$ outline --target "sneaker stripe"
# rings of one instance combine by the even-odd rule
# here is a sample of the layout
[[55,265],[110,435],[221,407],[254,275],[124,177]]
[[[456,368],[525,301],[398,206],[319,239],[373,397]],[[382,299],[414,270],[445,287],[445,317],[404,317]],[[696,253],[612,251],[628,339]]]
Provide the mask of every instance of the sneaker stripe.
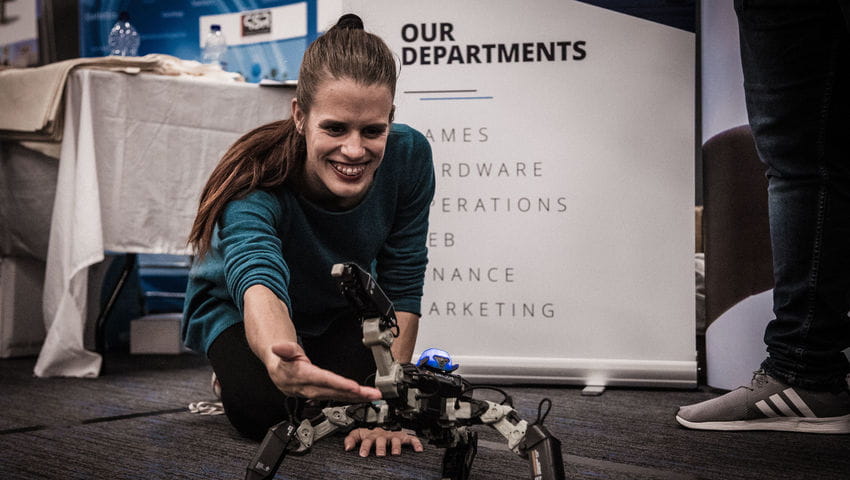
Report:
[[799,417],[805,417],[806,415],[798,409],[794,403],[788,397],[783,394],[785,393],[780,393],[780,394],[785,401],[789,408],[794,412],[794,416]]
[[778,417],[779,415],[770,405],[769,406],[765,400],[761,400],[757,402],[756,401],[755,405],[761,412],[763,414],[768,417]]
[[775,406],[784,416],[791,417],[796,417],[801,416],[790,407],[789,406],[778,393],[770,396],[769,398]]
[[797,393],[793,388],[788,388],[783,391],[784,394],[805,417],[809,417],[816,418],[817,416],[809,407],[801,397]]

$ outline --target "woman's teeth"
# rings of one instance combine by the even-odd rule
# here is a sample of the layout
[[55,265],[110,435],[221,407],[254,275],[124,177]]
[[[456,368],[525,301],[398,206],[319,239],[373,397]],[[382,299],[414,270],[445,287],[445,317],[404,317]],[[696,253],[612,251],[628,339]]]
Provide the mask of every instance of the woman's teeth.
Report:
[[330,162],[333,168],[344,175],[349,176],[357,176],[361,174],[366,168],[366,164],[351,165],[334,162]]

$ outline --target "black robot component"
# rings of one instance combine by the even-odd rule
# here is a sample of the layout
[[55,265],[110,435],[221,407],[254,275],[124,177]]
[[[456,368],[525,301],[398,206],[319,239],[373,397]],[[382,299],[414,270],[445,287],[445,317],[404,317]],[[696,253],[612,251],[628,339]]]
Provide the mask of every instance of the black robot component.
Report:
[[390,348],[398,332],[393,304],[369,274],[354,263],[334,264],[331,274],[337,281],[340,291],[361,316],[364,345],[372,351],[376,364],[375,385],[383,394],[383,400],[368,403],[326,407],[316,418],[300,420],[292,418],[271,427],[247,469],[246,480],[272,479],[286,454],[305,454],[315,442],[335,432],[361,428],[410,429],[429,443],[445,449],[441,480],[467,480],[477,451],[477,434],[468,427],[486,424],[504,436],[510,450],[528,461],[531,480],[565,480],[561,443],[543,426],[544,414],[531,424],[522,419],[507,400],[501,404],[471,397],[475,388],[460,376],[451,373],[456,367],[444,351],[429,358],[424,355],[417,364],[402,364],[394,359]]

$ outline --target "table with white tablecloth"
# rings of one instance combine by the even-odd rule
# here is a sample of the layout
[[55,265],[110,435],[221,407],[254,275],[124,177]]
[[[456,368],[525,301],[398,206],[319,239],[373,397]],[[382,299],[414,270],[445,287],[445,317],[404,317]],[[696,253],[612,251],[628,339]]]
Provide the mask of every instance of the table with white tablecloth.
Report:
[[64,129],[49,240],[43,302],[47,335],[34,370],[37,376],[94,377],[100,373],[101,355],[84,347],[88,269],[103,260],[105,251],[141,253],[188,254],[187,239],[204,183],[223,153],[238,137],[256,126],[288,116],[294,89],[262,87],[255,84],[213,81],[202,77],[172,77],[148,74],[134,75],[95,70],[77,70],[68,78]]

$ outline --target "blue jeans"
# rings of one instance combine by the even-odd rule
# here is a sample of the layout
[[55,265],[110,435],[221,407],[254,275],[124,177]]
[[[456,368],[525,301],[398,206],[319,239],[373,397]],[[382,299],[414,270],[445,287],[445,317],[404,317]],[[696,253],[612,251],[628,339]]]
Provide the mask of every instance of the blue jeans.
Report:
[[735,8],[738,16],[747,110],[759,155],[767,167],[769,211],[775,285],[774,294],[774,316],[764,332],[768,355],[762,366],[767,373],[787,383],[809,389],[826,390],[846,389],[845,377],[850,369],[842,350],[850,346],[850,152],[850,0],[735,0]]

